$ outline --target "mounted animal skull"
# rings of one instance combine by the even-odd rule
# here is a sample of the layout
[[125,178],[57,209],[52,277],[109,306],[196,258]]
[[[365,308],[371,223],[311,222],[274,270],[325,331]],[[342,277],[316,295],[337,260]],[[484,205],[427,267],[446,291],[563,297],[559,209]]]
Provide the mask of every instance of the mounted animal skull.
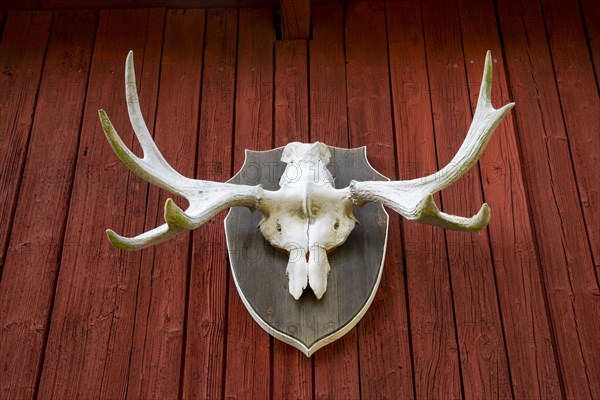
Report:
[[353,215],[353,208],[361,206],[368,202],[378,202],[394,210],[407,219],[444,228],[463,231],[478,231],[489,223],[489,207],[485,203],[476,215],[470,218],[455,216],[440,212],[433,199],[433,194],[452,184],[469,170],[478,160],[495,129],[515,103],[510,103],[499,109],[494,109],[490,100],[492,69],[490,51],[486,56],[481,89],[472,123],[461,147],[448,165],[434,174],[418,179],[399,181],[352,181],[348,188],[334,189],[332,176],[327,167],[331,155],[326,145],[318,142],[313,144],[291,143],[286,146],[281,159],[287,166],[280,180],[280,189],[275,191],[265,190],[260,185],[250,186],[191,179],[181,175],[168,164],[156,146],[142,117],[136,86],[132,51],[126,60],[125,79],[127,105],[131,123],[145,155],[141,159],[133,154],[122,141],[104,111],[98,110],[102,127],[111,146],[122,162],[141,178],[168,191],[184,197],[189,201],[189,206],[184,212],[170,198],[165,205],[165,224],[132,238],[123,237],[107,229],[108,240],[118,248],[129,250],[142,249],[162,242],[185,230],[196,229],[222,210],[230,207],[242,206],[259,211],[264,215],[259,227],[264,237],[272,245],[290,253],[286,272],[289,278],[289,292],[298,300],[306,287],[310,286],[318,299],[326,292],[328,275],[330,267],[326,254],[344,243],[357,222]]

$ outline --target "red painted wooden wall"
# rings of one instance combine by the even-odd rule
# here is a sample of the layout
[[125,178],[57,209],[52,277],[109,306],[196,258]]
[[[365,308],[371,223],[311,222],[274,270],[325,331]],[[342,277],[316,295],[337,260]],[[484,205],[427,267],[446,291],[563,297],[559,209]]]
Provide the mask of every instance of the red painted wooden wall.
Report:
[[[184,9],[155,8],[35,11],[6,11],[0,14],[0,399],[182,398],[301,399],[449,398],[600,399],[600,18],[600,3],[593,0],[408,1],[315,4],[311,8],[311,39],[279,39],[273,7]],[[477,167],[436,198],[445,212],[471,216],[485,200],[493,211],[489,228],[474,234],[450,232],[405,221],[392,213],[384,277],[372,306],[356,329],[310,358],[267,335],[245,311],[229,272],[221,214],[198,230],[141,252],[123,252],[111,247],[103,233],[106,227],[131,236],[162,223],[162,207],[168,195],[129,173],[112,152],[98,122],[97,109],[105,108],[125,142],[139,152],[127,117],[123,85],[123,64],[128,50],[134,51],[142,110],[159,148],[174,167],[185,175],[224,182],[242,166],[245,149],[265,150],[294,141],[322,141],[340,147],[366,146],[372,166],[392,179],[418,177],[438,170],[452,158],[466,134],[476,102],[486,49],[492,50],[494,70],[493,102],[497,107],[511,100],[518,104],[497,130]]]

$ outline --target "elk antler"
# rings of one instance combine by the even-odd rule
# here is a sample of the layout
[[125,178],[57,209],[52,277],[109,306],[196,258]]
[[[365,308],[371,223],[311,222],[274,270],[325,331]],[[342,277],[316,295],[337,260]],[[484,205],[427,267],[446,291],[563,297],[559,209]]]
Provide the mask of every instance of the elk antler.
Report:
[[206,222],[223,209],[233,206],[245,206],[254,209],[260,201],[262,186],[249,186],[190,179],[181,175],[168,164],[156,146],[149,132],[141,112],[137,93],[133,60],[133,53],[130,51],[127,57],[125,75],[125,84],[127,104],[130,121],[143,151],[143,158],[137,157],[123,142],[103,109],[99,111],[99,117],[106,136],[113,150],[123,163],[139,176],[148,182],[187,199],[191,205],[183,212],[171,199],[166,200],[164,216],[167,223],[133,238],[123,237],[108,229],[107,234],[112,244],[119,248],[132,250],[145,248],[167,240],[182,231],[195,229]]
[[476,231],[485,227],[489,221],[489,206],[484,203],[478,213],[470,218],[455,216],[440,212],[433,199],[433,194],[449,186],[470,170],[480,157],[494,131],[508,111],[514,107],[515,103],[509,103],[499,109],[494,109],[490,98],[492,82],[492,71],[491,54],[488,50],[486,55],[485,64],[476,110],[465,140],[451,162],[439,171],[426,177],[402,181],[368,181],[362,182],[352,181],[350,185],[351,196],[355,205],[361,205],[367,202],[375,201],[384,204],[408,219],[449,229],[465,231]]

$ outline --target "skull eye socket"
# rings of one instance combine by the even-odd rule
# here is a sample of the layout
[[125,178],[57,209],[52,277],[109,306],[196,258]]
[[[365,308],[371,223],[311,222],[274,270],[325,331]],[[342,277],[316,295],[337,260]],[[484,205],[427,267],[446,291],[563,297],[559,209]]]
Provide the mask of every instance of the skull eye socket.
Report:
[[340,224],[340,220],[338,219],[336,219],[336,221],[334,225],[334,230],[337,230],[338,229]]

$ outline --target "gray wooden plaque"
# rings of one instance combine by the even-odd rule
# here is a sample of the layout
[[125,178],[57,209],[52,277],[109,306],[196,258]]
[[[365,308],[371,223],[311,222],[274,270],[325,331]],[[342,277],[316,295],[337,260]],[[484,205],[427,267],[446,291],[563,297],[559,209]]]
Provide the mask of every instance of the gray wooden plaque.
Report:
[[[243,207],[232,207],[225,220],[225,228],[232,274],[241,299],[254,319],[271,335],[297,348],[308,356],[323,346],[334,341],[352,329],[364,314],[372,301],[380,281],[385,256],[388,226],[388,215],[381,204],[370,203],[361,208],[354,208],[354,214],[359,221],[345,243],[328,255],[331,269],[328,279],[327,290],[320,300],[307,288],[299,300],[295,300],[288,290],[288,279],[285,272],[288,260],[288,254],[271,246],[263,237],[257,226],[262,216],[261,212],[253,212]],[[243,168],[228,182],[251,185],[262,184],[265,189],[274,190],[279,189],[279,180],[287,164],[280,161],[283,147],[268,151],[246,151],[246,158]],[[329,146],[332,157],[328,167],[334,177],[336,189],[347,187],[351,180],[388,180],[371,167],[366,158],[366,148],[344,149]]]

